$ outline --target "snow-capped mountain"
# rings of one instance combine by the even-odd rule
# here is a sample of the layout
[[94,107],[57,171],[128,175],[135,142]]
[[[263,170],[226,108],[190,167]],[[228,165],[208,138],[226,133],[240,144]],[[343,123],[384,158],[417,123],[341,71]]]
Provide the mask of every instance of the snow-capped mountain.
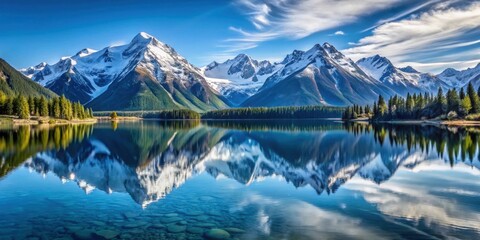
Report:
[[36,96],[53,97],[57,95],[49,90],[44,88],[24,75],[20,72],[15,69],[7,62],[3,59],[0,58],[0,92],[4,95],[11,96],[15,96],[19,94],[23,94],[29,96]]
[[459,88],[464,87],[469,84],[468,83],[472,82],[472,83],[476,88],[480,87],[480,63],[473,68],[469,68],[461,71],[451,68],[448,68],[438,75],[436,76],[440,79],[447,84],[452,88]]
[[449,69],[438,75],[419,72],[410,66],[401,68],[395,67],[389,59],[378,55],[360,59],[356,63],[338,51],[329,42],[322,45],[317,44],[308,51],[295,50],[278,63],[271,63],[266,61],[258,62],[243,54],[238,55],[235,59],[221,63],[213,62],[202,69],[210,86],[232,101],[236,105],[248,107],[253,106],[286,106],[321,105],[344,106],[354,104],[369,104],[376,100],[380,94],[387,98],[394,95],[399,95],[404,97],[409,93],[436,93],[440,86],[445,90],[450,88],[464,87],[468,82],[472,82],[476,87],[480,86],[480,64],[474,68],[461,71]]
[[159,41],[152,36],[143,32],[135,36],[131,42],[125,45],[108,47],[98,51],[87,48],[70,57],[64,57],[58,63],[51,65],[43,63],[26,69],[22,69],[23,74],[30,77],[35,81],[59,94],[64,94],[73,101],[79,101],[91,107],[95,110],[137,110],[187,107],[191,109],[202,110],[221,108],[228,106],[221,96],[209,87],[200,70],[189,63],[171,47]]
[[297,50],[286,56],[281,63],[279,70],[266,79],[265,84],[261,87],[257,93],[245,101],[242,106],[290,106],[313,105],[321,104],[326,105],[343,106],[353,104],[362,104],[371,103],[380,94],[387,96],[395,94],[395,92],[377,80],[368,75],[351,60],[335,49],[332,45],[326,43],[322,46],[318,44],[306,52]]
[[203,73],[209,85],[228,99],[235,105],[239,105],[246,99],[256,93],[260,87],[262,87],[266,79],[279,69],[280,64],[272,63],[266,60],[260,61],[255,60],[244,54],[240,54],[233,59],[230,59],[222,63],[213,62],[210,64],[202,68]]
[[419,93],[428,92],[433,93],[437,91],[439,87],[448,88],[446,84],[434,75],[426,73],[421,73],[410,66],[403,68],[397,68],[385,57],[378,55],[360,59],[356,63],[367,75],[381,82],[396,92],[399,96],[404,96],[408,93]]

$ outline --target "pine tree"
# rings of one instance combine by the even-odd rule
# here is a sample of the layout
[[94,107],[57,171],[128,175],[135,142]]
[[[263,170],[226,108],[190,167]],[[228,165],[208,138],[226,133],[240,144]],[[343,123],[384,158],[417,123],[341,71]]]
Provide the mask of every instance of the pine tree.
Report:
[[29,110],[29,114],[32,115],[36,114],[35,113],[35,104],[33,96],[30,96],[28,99]]
[[415,104],[414,100],[410,94],[408,92],[406,100],[406,110],[410,115],[413,111],[413,109]]
[[447,109],[447,101],[444,95],[443,96],[443,91],[441,87],[440,86],[437,93],[436,102],[437,110],[442,114],[446,113]]
[[20,95],[20,96],[17,97],[16,102],[16,110],[17,114],[20,119],[29,119],[30,117],[30,109],[28,101],[26,98]]
[[52,116],[55,118],[59,118],[61,117],[60,100],[59,98],[53,98],[52,107]]
[[480,101],[478,96],[471,82],[470,82],[467,87],[467,94],[470,99],[472,110],[471,108],[471,113],[480,113]]
[[461,88],[460,91],[459,96],[462,101],[464,99],[466,95],[465,96],[464,88]]
[[465,116],[469,114],[472,107],[471,104],[470,99],[469,97],[465,97],[461,102],[460,111],[459,111],[462,116]]
[[384,115],[385,114],[387,110],[387,106],[385,101],[382,95],[379,95],[378,102],[378,106],[377,104],[379,114],[382,115]]
[[8,115],[14,115],[14,103],[13,98],[10,98],[6,100],[5,105],[5,113]]
[[43,95],[40,99],[39,104],[39,112],[40,116],[41,116],[45,117],[49,115],[48,106],[48,102],[44,96]]
[[460,100],[456,90],[454,89],[452,89],[447,91],[447,110],[448,112],[452,111],[459,112]]

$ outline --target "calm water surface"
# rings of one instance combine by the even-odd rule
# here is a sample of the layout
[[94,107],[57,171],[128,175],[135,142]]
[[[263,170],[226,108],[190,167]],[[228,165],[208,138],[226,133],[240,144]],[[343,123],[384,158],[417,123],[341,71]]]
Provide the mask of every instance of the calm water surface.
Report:
[[0,127],[0,239],[203,239],[208,237],[215,239],[480,239],[480,167],[479,154],[480,128],[457,128],[443,129],[432,126],[395,126],[344,125],[334,122],[160,122],[147,121],[130,123],[63,126],[52,128]]

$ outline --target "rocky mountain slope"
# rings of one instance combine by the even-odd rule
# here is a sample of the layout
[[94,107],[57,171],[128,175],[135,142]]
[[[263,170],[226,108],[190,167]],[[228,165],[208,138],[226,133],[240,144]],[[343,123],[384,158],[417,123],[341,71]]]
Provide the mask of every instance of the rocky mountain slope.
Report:
[[409,66],[404,68],[396,68],[387,58],[376,55],[374,56],[360,59],[356,63],[365,73],[396,92],[399,96],[404,96],[408,93],[425,93],[423,92],[435,93],[439,87],[445,88],[449,88],[449,85],[433,74],[421,73]]
[[393,65],[387,58],[377,55],[354,62],[328,43],[321,45],[317,44],[307,51],[296,50],[289,54],[280,62],[258,61],[245,54],[240,54],[234,58],[221,63],[215,61],[201,69],[192,65],[172,48],[145,33],[139,33],[129,44],[105,48],[99,51],[86,48],[71,57],[64,57],[58,63],[51,65],[44,63],[21,70],[23,74],[58,94],[64,94],[73,101],[77,100],[96,110],[149,110],[185,108],[201,111],[231,107],[257,107],[318,105],[341,106],[370,104],[381,95],[387,98],[394,95],[406,96],[407,93],[436,93],[439,87],[446,89],[464,87],[471,81],[477,89],[480,85],[480,64],[475,67],[461,71],[449,68],[437,75],[419,72],[411,67],[400,68]]
[[241,106],[290,106],[313,105],[326,105],[343,106],[353,104],[366,104],[371,102],[378,97],[379,94],[386,96],[395,94],[395,92],[377,80],[369,76],[351,60],[335,49],[332,45],[326,43],[322,46],[318,44],[306,52],[296,50],[292,53],[286,56],[281,63],[282,67],[270,77],[266,79],[265,84],[261,87],[257,93],[245,101]]
[[73,101],[79,101],[96,110],[142,110],[188,108],[201,111],[228,107],[227,101],[215,91],[209,87],[199,69],[190,64],[186,59],[181,56],[171,47],[159,41],[154,37],[142,32],[135,36],[131,42],[121,46],[107,47],[99,51],[84,49],[73,56],[62,58],[58,63],[51,65],[43,63],[26,69],[22,69],[23,73],[42,85],[59,94],[64,94]]
[[28,96],[38,96],[53,97],[57,95],[49,90],[44,88],[28,78],[23,75],[15,69],[4,60],[0,58],[0,92],[8,96],[13,96],[18,94],[22,94]]
[[244,54],[240,54],[233,59],[220,63],[214,62],[202,68],[203,73],[209,85],[223,95],[235,105],[240,105],[245,100],[257,92],[263,85],[266,79],[279,69],[280,64],[272,63],[266,60],[260,61],[255,60]]

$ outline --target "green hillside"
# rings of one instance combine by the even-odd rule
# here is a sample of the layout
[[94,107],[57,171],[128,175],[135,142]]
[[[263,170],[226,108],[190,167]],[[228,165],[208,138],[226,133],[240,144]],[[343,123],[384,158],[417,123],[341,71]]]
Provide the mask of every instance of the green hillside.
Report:
[[26,77],[15,69],[4,60],[0,58],[0,91],[8,96],[12,96],[20,94],[26,96],[44,96],[50,98],[58,95],[43,87],[30,79]]

